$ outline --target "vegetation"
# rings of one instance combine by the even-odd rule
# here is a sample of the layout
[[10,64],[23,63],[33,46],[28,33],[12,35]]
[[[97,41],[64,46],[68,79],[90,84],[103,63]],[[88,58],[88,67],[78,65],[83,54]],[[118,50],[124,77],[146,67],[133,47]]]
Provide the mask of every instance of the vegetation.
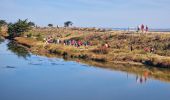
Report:
[[48,24],[48,27],[53,27],[53,24]]
[[7,25],[7,22],[4,20],[0,20],[0,27],[4,26],[2,25]]
[[30,56],[30,54],[27,49],[22,46],[17,44],[18,43],[11,41],[13,42],[9,42],[8,45],[8,50],[10,50],[14,53],[19,57],[22,57],[26,59],[26,58]]
[[33,22],[28,22],[29,26],[34,27],[35,27],[35,23]]
[[[170,33],[167,33],[149,32],[145,34],[140,34],[135,32],[113,31],[106,31],[108,30],[102,31],[101,29],[89,28],[55,28],[35,28],[31,29],[31,27],[35,25],[33,22],[29,22],[26,20],[19,20],[15,23],[9,23],[8,26],[8,32],[10,37],[15,38],[16,41],[24,45],[37,50],[45,51],[47,53],[63,55],[69,57],[74,58],[78,58],[91,60],[103,62],[121,61],[122,62],[136,62],[142,64],[158,67],[166,68],[170,68]],[[66,40],[74,40],[79,41],[86,42],[90,43],[90,46],[86,47],[82,46],[78,48],[77,48],[70,46],[63,46],[63,41]],[[51,43],[50,45],[45,43],[44,40],[45,38],[49,37],[49,36],[53,38],[53,40],[61,39],[61,44],[57,44]],[[64,27],[68,27],[73,24],[70,20],[64,23]],[[109,46],[109,48],[103,47],[106,42]],[[50,26],[54,26],[51,24],[47,25]],[[4,23],[6,22],[2,21],[0,22],[6,24]],[[17,38],[14,37],[19,37]]]
[[70,21],[67,21],[64,23],[64,27],[68,27],[73,25],[74,24]]
[[7,35],[7,22],[4,20],[0,20],[0,35],[4,37],[8,36]]
[[[167,52],[170,52],[169,46],[170,44],[169,39],[170,41],[170,34],[168,33],[155,33],[157,32],[152,33],[150,32],[146,34],[141,34],[133,32],[129,33],[119,32],[114,32],[108,31],[104,32],[98,31],[81,30],[69,28],[64,29],[62,28],[57,29],[53,28],[49,34],[48,28],[44,29],[40,28],[41,29],[34,29],[24,33],[26,35],[30,34],[31,32],[31,38],[42,42],[41,45],[42,49],[45,49],[46,53],[58,54],[63,55],[63,53],[67,54],[68,57],[75,58],[89,59],[90,60],[105,62],[116,61],[127,62],[135,62],[147,65],[158,67],[170,68],[170,58],[168,57],[170,54]],[[46,47],[46,44],[43,43],[43,39],[49,37],[47,36],[52,36],[54,40],[55,39],[66,40],[73,39],[78,41],[78,40],[91,42],[92,46],[76,48],[71,46],[72,47],[63,46],[63,44],[57,45],[52,43]],[[109,48],[105,48],[104,46],[105,42],[109,44]],[[35,49],[41,49],[34,46],[32,47]],[[29,41],[23,43],[29,45]],[[151,48],[155,49],[152,52]],[[21,43],[25,40],[23,38],[23,40]]]
[[23,35],[23,33],[29,30],[30,30],[32,25],[31,26],[32,22],[28,22],[27,19],[23,20],[20,20],[20,18],[17,22],[13,23],[9,23],[8,25],[8,29],[9,37],[12,38],[17,37]]
[[0,35],[0,43],[4,41],[4,40]]

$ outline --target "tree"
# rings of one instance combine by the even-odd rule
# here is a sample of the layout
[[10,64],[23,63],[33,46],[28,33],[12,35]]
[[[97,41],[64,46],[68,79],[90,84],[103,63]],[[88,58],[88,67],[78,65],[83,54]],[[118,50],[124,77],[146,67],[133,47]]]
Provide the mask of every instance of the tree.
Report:
[[32,27],[36,26],[35,25],[35,24],[36,23],[32,22],[27,23]]
[[8,29],[9,37],[12,38],[20,36],[25,32],[31,29],[31,26],[27,20],[28,19],[22,20],[19,19],[17,22],[13,23],[9,23],[8,25]]
[[74,24],[70,21],[67,21],[64,23],[64,27],[68,27],[73,25]]
[[49,27],[53,27],[53,24],[48,24]]
[[0,20],[0,27],[4,25],[7,25],[7,22],[4,20]]

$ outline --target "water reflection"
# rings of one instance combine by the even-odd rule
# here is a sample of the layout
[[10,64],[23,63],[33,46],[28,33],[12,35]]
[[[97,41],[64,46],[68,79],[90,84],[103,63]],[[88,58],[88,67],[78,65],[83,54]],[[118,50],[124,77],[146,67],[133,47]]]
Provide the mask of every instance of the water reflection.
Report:
[[[8,45],[8,40],[0,45],[0,50],[4,51],[0,53],[4,54],[0,56],[0,67],[3,67],[5,69],[0,70],[0,100],[52,100],[104,100],[137,100],[135,99],[142,100],[169,100],[170,90],[170,84],[155,80],[150,77],[155,77],[163,79],[168,80],[170,79],[168,76],[170,71],[161,71],[157,69],[147,69],[141,66],[139,67],[134,67],[130,66],[130,67],[124,65],[120,66],[112,64],[103,63],[89,62],[85,61],[86,64],[82,63],[83,61],[77,59],[76,62],[70,61],[64,61],[63,59],[49,58],[41,56],[29,54],[23,47],[18,45],[14,43],[9,43]],[[22,59],[18,59],[19,54],[21,57],[21,53],[25,57],[30,56],[28,60]],[[9,55],[14,51],[17,56],[13,54]],[[103,68],[94,67],[94,65],[98,66]],[[135,82],[138,81],[139,85]],[[5,50],[8,48],[10,50]],[[109,69],[112,68],[113,70]],[[142,83],[143,85],[139,84]]]
[[23,57],[25,59],[28,57],[30,57],[30,52],[29,54],[28,50],[25,50],[27,49],[22,46],[17,44],[16,42],[12,41],[7,44],[8,50],[10,50],[11,51],[19,57]]
[[146,70],[142,75],[136,75],[136,82],[139,83],[143,84],[147,82],[149,74]]
[[1,36],[0,38],[0,45],[3,41],[4,43],[4,40]]
[[120,64],[106,63],[102,63],[91,61],[85,61],[81,60],[80,62],[85,63],[89,65],[95,66],[103,68],[106,68],[110,70],[114,70],[126,72],[126,76],[128,80],[129,76],[129,74],[133,74],[136,75],[136,82],[141,83],[145,83],[149,80],[148,79],[152,78],[163,81],[170,82],[170,69],[158,68],[157,68],[146,66],[141,65],[137,66],[133,66],[126,64]]

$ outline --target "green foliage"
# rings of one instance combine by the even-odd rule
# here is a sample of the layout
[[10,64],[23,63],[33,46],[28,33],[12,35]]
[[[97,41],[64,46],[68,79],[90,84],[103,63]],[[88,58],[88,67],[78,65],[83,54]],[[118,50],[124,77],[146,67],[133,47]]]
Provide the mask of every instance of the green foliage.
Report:
[[74,24],[70,21],[66,21],[64,24],[64,27],[68,27]]
[[0,43],[4,41],[4,40],[0,35]]
[[8,24],[7,23],[5,20],[0,20],[0,33],[1,31],[1,27]]
[[49,27],[53,27],[53,24],[48,24]]
[[39,33],[35,36],[38,38],[35,38],[39,41],[43,41],[44,40],[42,35]]
[[4,20],[0,20],[0,27],[4,25],[7,25],[7,22]]
[[65,37],[67,37],[71,35],[70,32],[68,35],[67,33]]
[[35,26],[35,23],[33,22],[29,22],[28,24],[33,27]]
[[8,29],[9,37],[12,38],[20,36],[25,32],[31,29],[31,26],[27,20],[28,19],[22,20],[19,19],[17,22],[13,23],[9,23],[8,25]]
[[22,57],[26,59],[26,58],[30,56],[30,54],[27,49],[20,45],[19,45],[15,42],[10,42],[6,45],[8,46],[8,50],[12,51],[14,53],[19,57]]
[[33,37],[32,36],[32,33],[28,33],[27,36],[29,38]]

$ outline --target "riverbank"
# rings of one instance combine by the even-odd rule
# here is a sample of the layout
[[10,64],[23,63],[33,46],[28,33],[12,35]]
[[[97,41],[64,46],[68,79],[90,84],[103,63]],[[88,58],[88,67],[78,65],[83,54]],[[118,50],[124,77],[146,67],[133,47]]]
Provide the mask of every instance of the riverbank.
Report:
[[[154,32],[142,33],[123,31],[117,31],[89,29],[69,28],[35,28],[27,32],[26,32],[20,37],[16,37],[15,40],[19,43],[24,45],[28,47],[31,52],[33,52],[41,54],[50,54],[73,58],[78,58],[86,60],[90,60],[98,62],[105,62],[122,63],[136,65],[147,65],[156,67],[161,68],[170,68],[170,41],[169,43],[170,37],[170,33],[166,32]],[[74,40],[84,42],[90,42],[90,45],[86,46],[83,45],[78,47],[70,45],[67,45],[63,42],[66,40]],[[46,38],[49,37],[53,39],[51,40],[59,40],[62,42],[60,43],[53,42],[47,43]],[[110,47],[105,47],[106,42],[109,46]]]
[[[110,62],[98,62],[91,60],[82,59],[78,58],[65,57],[60,55],[56,55],[48,53],[42,53],[42,51],[40,55],[40,52],[32,51],[32,53],[29,52],[28,47],[21,45],[23,44],[18,44],[17,42],[13,41],[10,41],[6,42],[9,50],[11,51],[19,57],[21,57],[25,59],[29,59],[31,56],[29,55],[36,55],[50,58],[60,58],[67,62],[68,61],[74,61],[81,64],[81,65],[86,66],[93,66],[102,68],[116,71],[115,70],[128,73],[129,74],[133,74],[139,76],[140,78],[142,77],[149,78],[153,78],[157,80],[165,81],[166,82],[170,82],[170,77],[169,72],[170,74],[170,69],[161,68],[157,68],[149,66],[145,66],[141,64],[124,62],[120,61]],[[39,64],[41,62],[40,60]],[[86,64],[88,65],[85,65]]]

